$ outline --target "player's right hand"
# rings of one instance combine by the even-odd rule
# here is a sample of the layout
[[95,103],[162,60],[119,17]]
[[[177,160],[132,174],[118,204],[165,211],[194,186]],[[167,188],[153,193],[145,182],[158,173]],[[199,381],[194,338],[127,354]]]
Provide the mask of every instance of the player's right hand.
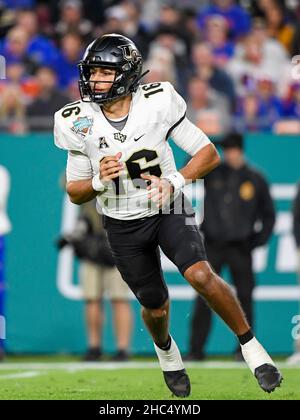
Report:
[[100,161],[99,166],[100,179],[103,184],[108,183],[112,180],[120,176],[121,173],[124,167],[123,163],[119,161],[123,153],[119,152],[114,156],[107,156]]

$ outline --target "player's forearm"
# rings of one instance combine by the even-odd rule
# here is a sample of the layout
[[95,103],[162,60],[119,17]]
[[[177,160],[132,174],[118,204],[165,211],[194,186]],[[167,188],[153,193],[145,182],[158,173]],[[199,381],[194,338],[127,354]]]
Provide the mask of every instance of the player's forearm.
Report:
[[211,143],[204,147],[192,157],[188,164],[179,171],[184,177],[187,184],[197,179],[201,178],[210,172],[219,165],[220,161],[220,157],[214,145]]
[[88,180],[70,181],[67,184],[67,192],[69,196],[72,203],[80,205],[93,199],[99,194],[99,192],[94,190],[92,186],[92,179],[86,179]]

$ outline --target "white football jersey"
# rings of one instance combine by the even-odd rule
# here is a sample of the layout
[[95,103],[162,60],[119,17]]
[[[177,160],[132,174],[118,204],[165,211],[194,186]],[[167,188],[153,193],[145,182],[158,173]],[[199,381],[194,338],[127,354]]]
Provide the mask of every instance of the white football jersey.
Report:
[[120,179],[112,181],[105,191],[98,194],[97,201],[103,214],[114,218],[126,220],[145,217],[157,214],[158,210],[149,199],[145,181],[140,178],[141,173],[164,177],[177,171],[172,150],[167,140],[170,136],[183,150],[192,155],[211,142],[206,135],[185,118],[186,104],[182,97],[177,93],[169,82],[141,85],[133,95],[127,121],[123,129],[119,131],[111,125],[102,112],[101,107],[94,103],[78,101],[67,105],[56,113],[54,130],[55,144],[59,147],[68,151],[67,180],[79,180],[91,178],[99,172],[99,161],[106,156],[112,156],[122,151],[121,161],[125,164]]

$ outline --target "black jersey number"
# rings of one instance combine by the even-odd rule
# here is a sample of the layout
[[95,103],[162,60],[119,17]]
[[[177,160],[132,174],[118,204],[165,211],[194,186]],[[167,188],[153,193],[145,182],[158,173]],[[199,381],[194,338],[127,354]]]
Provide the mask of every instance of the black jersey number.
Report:
[[148,93],[146,93],[143,95],[147,98],[151,97],[150,96],[163,91],[163,88],[159,88],[161,85],[161,83],[153,83],[146,85],[141,88]]
[[[141,159],[145,159],[147,163],[155,160],[158,156],[156,151],[147,149],[143,149],[136,152],[131,155],[131,157],[124,163],[126,164],[129,176],[133,183],[136,188],[147,188],[147,183],[142,179],[140,177],[142,173],[146,172],[152,175],[159,177],[161,176],[162,172],[159,164],[147,167],[142,169],[138,161]],[[119,177],[113,180],[115,185],[115,191],[116,195],[125,194],[125,190],[124,186]]]
[[73,106],[71,107],[68,106],[66,109],[63,110],[62,115],[65,119],[66,118],[72,115],[74,111],[75,115],[78,115],[80,112],[80,107],[76,106],[74,106],[75,105],[80,103],[80,101],[69,104]]

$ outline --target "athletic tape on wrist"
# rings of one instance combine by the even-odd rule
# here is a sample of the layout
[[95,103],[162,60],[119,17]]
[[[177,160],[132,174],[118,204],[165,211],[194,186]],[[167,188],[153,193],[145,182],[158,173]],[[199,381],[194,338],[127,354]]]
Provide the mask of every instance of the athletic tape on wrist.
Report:
[[174,188],[174,192],[179,190],[182,189],[185,185],[185,179],[181,173],[180,172],[176,172],[174,173],[164,177],[166,179],[172,184]]
[[92,179],[92,186],[95,191],[103,191],[106,187],[101,181],[99,177],[99,173],[95,175]]

